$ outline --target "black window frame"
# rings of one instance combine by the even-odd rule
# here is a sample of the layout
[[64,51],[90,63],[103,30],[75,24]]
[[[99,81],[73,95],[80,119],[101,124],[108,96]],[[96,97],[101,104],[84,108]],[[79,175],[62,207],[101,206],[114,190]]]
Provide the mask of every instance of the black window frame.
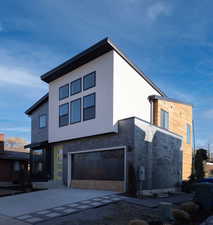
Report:
[[[69,97],[69,93],[70,89],[69,91],[70,87],[69,89],[69,83],[68,83],[60,87],[59,88],[59,100],[61,100],[65,99]],[[60,91],[61,89],[66,87],[67,85],[68,87],[68,92],[67,96],[63,97],[60,96]]]
[[[95,92],[90,94],[89,94],[83,97],[83,121],[87,121],[93,119],[97,118],[96,117],[96,93]],[[84,102],[86,97],[91,96],[94,95],[94,106],[85,107],[84,106]],[[85,110],[91,108],[93,108],[94,107],[94,118],[85,119]]]
[[[60,105],[59,106],[59,118],[58,116],[59,120],[59,127],[63,127],[69,125],[69,103],[65,103]],[[68,113],[64,115],[60,116],[60,107],[65,106],[63,105],[68,105]],[[68,116],[68,120],[66,124],[65,125],[61,125],[60,122],[60,118],[62,117],[66,117],[64,116]]]
[[[70,113],[69,111],[70,115],[70,124],[80,123],[82,119],[81,110],[82,112],[82,102],[81,98],[77,98],[79,99],[76,99],[70,102]],[[79,101],[80,99],[80,120],[78,121],[72,122],[71,119],[72,119],[71,112],[72,103],[76,101]]]
[[[70,96],[73,96],[74,95],[82,92],[82,78],[78,78],[80,79],[77,79],[71,82],[70,85]],[[80,80],[80,91],[72,93],[72,90],[71,90],[73,83],[77,82],[78,81]]]
[[[90,73],[85,75],[84,77],[83,75],[83,89],[84,91],[94,87],[96,87],[96,71],[94,71]],[[93,75],[94,73],[94,85],[89,87],[85,88],[85,79],[89,76]]]
[[[42,129],[47,127],[47,114],[43,114],[39,115],[39,129]],[[41,118],[42,117],[45,116],[45,126],[41,127],[40,125],[42,124],[40,124]]]

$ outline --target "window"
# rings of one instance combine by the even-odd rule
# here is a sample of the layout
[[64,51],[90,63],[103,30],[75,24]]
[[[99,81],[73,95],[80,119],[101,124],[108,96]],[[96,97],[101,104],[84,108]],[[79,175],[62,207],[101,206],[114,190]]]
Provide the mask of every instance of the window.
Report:
[[83,102],[83,118],[84,122],[86,120],[94,119],[95,117],[95,93],[93,93],[93,94],[85,96],[84,95]]
[[167,129],[169,129],[169,113],[164,110],[161,109],[161,127]]
[[81,121],[81,98],[80,98],[76,100],[75,100],[70,103],[70,122],[71,124],[76,123]]
[[31,153],[31,166],[32,174],[33,176],[38,175],[42,173],[44,168],[44,151],[43,149],[39,149],[37,150],[32,150]]
[[84,76],[83,81],[83,89],[86,90],[88,89],[96,86],[96,72],[93,72],[89,74]]
[[47,116],[45,115],[40,115],[39,120],[39,128],[45,128],[47,125]]
[[187,144],[190,144],[191,142],[191,127],[188,123],[187,125]]
[[59,88],[59,100],[65,99],[65,98],[69,97],[69,84],[67,84]]
[[81,78],[76,80],[72,82],[71,81],[70,88],[70,95],[73,95],[81,92]]
[[66,104],[60,105],[59,108],[59,127],[61,127],[65,126],[69,124],[69,105],[67,102]]

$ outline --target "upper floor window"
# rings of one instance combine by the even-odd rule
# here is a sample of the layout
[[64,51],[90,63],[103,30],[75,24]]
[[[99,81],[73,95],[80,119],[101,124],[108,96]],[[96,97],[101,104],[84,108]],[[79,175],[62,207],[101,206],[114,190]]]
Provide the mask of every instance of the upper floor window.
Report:
[[70,105],[70,123],[73,124],[71,123],[76,123],[81,121],[81,98],[77,99],[71,102]]
[[83,89],[86,90],[88,89],[96,86],[96,72],[93,72],[89,74],[84,76],[83,81]]
[[94,119],[95,117],[95,113],[96,107],[95,100],[96,96],[94,92],[93,94],[92,94],[85,96],[84,95],[83,102],[83,118],[84,122],[86,120]]
[[59,100],[65,99],[65,98],[69,97],[69,84],[67,84],[59,88]]
[[190,144],[191,142],[191,125],[187,124],[187,129],[186,127],[187,131],[187,138],[186,136],[187,140],[187,144]]
[[40,115],[39,118],[39,128],[45,128],[47,125],[47,116],[45,113],[44,115]]
[[59,108],[59,127],[61,127],[65,126],[69,124],[69,105],[67,102],[66,104],[60,105]]
[[81,92],[82,87],[81,86],[81,78],[76,80],[75,80],[71,82],[70,87],[70,95],[73,95]]
[[161,109],[161,127],[167,129],[169,129],[169,113],[166,111]]

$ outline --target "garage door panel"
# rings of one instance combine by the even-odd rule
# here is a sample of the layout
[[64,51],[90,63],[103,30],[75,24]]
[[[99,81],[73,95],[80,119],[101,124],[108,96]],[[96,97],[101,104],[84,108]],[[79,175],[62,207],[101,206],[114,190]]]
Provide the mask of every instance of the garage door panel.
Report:
[[117,150],[95,152],[81,153],[74,154],[72,158],[72,179],[75,180],[109,180],[111,181],[116,180],[120,181],[124,180],[124,153],[123,149],[115,149]]

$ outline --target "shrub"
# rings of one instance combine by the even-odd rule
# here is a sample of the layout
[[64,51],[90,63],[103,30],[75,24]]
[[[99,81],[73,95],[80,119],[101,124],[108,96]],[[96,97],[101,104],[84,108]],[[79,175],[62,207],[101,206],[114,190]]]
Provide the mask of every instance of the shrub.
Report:
[[199,209],[199,205],[195,204],[197,203],[191,202],[187,202],[182,204],[181,204],[180,208],[185,211],[189,213],[189,214],[193,214],[197,213]]
[[189,222],[190,220],[190,215],[186,212],[180,209],[173,209],[172,211],[174,219],[179,222]]
[[148,225],[148,223],[146,221],[142,220],[134,219],[136,220],[132,220],[127,224],[130,225]]

